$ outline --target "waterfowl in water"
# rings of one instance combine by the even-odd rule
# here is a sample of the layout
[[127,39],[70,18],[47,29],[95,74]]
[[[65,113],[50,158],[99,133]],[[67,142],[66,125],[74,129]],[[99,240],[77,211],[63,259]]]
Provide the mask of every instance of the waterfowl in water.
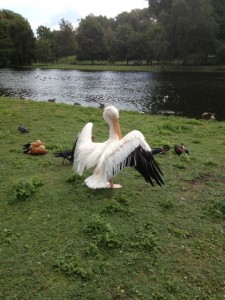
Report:
[[48,99],[48,102],[55,103],[56,101],[56,99],[54,98],[52,99]]
[[207,120],[214,119],[215,119],[215,113],[209,112],[205,112],[202,114],[202,118]]

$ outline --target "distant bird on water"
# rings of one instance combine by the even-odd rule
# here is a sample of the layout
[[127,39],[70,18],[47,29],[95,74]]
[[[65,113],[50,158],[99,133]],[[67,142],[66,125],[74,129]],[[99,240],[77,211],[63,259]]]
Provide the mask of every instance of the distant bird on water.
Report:
[[186,147],[182,144],[178,145],[174,145],[174,150],[177,155],[185,154],[189,154],[189,150],[185,148]]
[[202,118],[206,120],[215,119],[215,113],[209,112],[205,112],[202,114]]
[[48,103],[49,102],[55,103],[56,101],[56,99],[54,98],[52,99],[48,99]]

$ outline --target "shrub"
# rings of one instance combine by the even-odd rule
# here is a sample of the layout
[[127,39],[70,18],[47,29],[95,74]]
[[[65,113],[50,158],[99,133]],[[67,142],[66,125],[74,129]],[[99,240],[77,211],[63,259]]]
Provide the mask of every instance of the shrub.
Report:
[[14,186],[13,196],[12,197],[10,202],[12,203],[22,201],[26,201],[28,200],[34,195],[37,188],[38,187],[42,185],[43,185],[43,183],[41,179],[34,177],[36,178],[31,178],[25,179],[27,178],[21,178]]

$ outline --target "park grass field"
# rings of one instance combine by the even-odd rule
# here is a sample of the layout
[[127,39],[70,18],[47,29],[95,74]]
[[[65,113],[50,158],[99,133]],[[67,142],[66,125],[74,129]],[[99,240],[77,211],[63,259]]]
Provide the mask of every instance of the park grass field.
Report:
[[93,65],[90,61],[76,61],[76,56],[69,56],[66,58],[65,56],[57,60],[59,61],[52,63],[54,64],[35,63],[30,66],[26,66],[26,68],[33,68],[56,69],[74,70],[87,71],[106,71],[129,72],[205,72],[225,72],[225,67],[222,65],[198,65],[200,66],[192,65],[186,65],[181,64],[176,61],[169,62],[164,64],[160,64],[155,61],[151,64],[146,64],[145,60],[141,65],[135,65],[133,61],[130,61],[128,65],[125,61],[118,61],[114,63],[110,63],[107,61],[100,61],[96,60]]
[[[120,122],[123,135],[134,129],[142,131],[151,146],[156,147],[166,144],[170,145],[170,151],[165,155],[159,155],[155,157],[163,172],[165,185],[161,187],[150,187],[134,169],[126,168],[114,179],[124,187],[117,190],[90,190],[82,183],[91,171],[87,171],[82,177],[75,175],[69,162],[62,163],[62,159],[53,157],[55,152],[71,148],[77,135],[86,122],[94,122],[94,134],[99,142],[104,141],[108,134],[108,128],[102,118],[102,109],[0,97],[0,240],[0,300],[24,299],[96,299],[100,300],[117,299],[204,299],[217,300],[225,298],[225,143],[225,122],[199,120],[180,117],[143,114],[136,112],[120,111]],[[22,145],[40,139],[45,143],[48,153],[43,156],[32,156],[23,153]],[[182,143],[191,151],[189,155],[175,155],[172,145]],[[23,134],[18,131],[19,124],[29,128],[29,133]]]

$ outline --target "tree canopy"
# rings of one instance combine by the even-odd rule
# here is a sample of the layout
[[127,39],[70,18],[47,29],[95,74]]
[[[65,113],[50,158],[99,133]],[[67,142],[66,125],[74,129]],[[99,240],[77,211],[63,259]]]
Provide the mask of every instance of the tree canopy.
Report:
[[80,20],[78,27],[74,29],[70,22],[64,19],[59,20],[59,30],[52,30],[42,25],[37,28],[37,35],[35,39],[29,24],[22,16],[7,10],[0,10],[0,66],[11,65],[17,66],[31,63],[33,59],[46,63],[54,63],[60,57],[66,57],[73,54],[77,61],[90,60],[93,64],[95,60],[107,60],[111,63],[118,61],[126,61],[128,65],[131,61],[135,63],[143,61],[150,63],[154,61],[163,63],[173,61],[184,64],[200,65],[208,63],[208,58],[214,56],[216,64],[225,64],[225,0],[148,0],[149,8],[137,9],[119,14],[114,18],[109,19],[104,16],[96,16],[92,14]]
[[15,66],[23,65],[31,63],[34,55],[34,35],[29,23],[20,15],[8,10],[0,10],[0,66],[5,66],[8,64]]

